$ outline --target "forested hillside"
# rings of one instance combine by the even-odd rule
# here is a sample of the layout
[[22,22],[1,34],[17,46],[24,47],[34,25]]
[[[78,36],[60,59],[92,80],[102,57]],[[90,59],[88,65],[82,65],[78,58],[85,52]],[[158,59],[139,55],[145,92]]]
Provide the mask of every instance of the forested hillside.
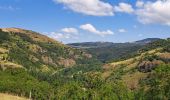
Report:
[[67,44],[70,46],[76,48],[82,49],[91,54],[99,60],[103,62],[110,62],[114,61],[125,60],[125,59],[130,58],[139,54],[138,51],[139,50],[144,47],[148,44],[155,41],[162,40],[158,38],[148,38],[146,39],[145,39],[133,42],[125,43],[120,43],[104,42],[91,42],[77,43]]
[[[114,52],[115,58],[110,58],[118,60],[112,60],[108,59],[110,63],[102,63],[94,57],[97,55],[90,54],[83,50],[77,49],[67,46],[45,36],[35,32],[29,30],[25,30],[16,28],[10,28],[6,29],[0,29],[0,93],[6,93],[16,95],[23,97],[30,98],[34,100],[79,100],[170,100],[170,39],[160,40],[145,44],[145,46],[140,45],[139,47],[133,44],[126,46],[127,45],[122,45],[115,50],[109,49],[104,52]],[[108,62],[106,57],[104,62]],[[131,55],[129,56],[123,56],[125,55]],[[101,47],[101,51],[103,50]]]
[[[80,61],[88,59],[91,59],[92,57],[91,55],[81,51],[77,49],[72,48],[62,44],[56,41],[38,33],[32,31],[14,28],[9,28],[7,29],[0,29],[0,48],[2,55],[3,59],[10,62],[15,63],[22,66],[27,69],[39,69],[41,70],[46,69],[47,71],[54,70],[64,67],[71,67],[77,64],[79,64]],[[4,54],[4,58],[3,56]]]

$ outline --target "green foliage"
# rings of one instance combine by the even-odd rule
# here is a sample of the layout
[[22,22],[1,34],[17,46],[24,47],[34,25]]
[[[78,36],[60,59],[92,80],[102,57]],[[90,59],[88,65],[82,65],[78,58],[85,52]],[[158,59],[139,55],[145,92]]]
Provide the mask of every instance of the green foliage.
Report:
[[[170,41],[169,39],[165,40],[164,39],[150,43],[142,48],[140,51],[143,52],[147,51],[158,48],[163,48],[169,47]],[[168,49],[169,48],[167,48],[167,49]]]
[[29,97],[31,91],[32,97],[34,99],[39,99],[46,100],[52,98],[53,92],[53,90],[51,86],[46,82],[41,82],[36,79],[28,74],[24,69],[18,69],[12,70],[14,69],[7,69],[9,70],[1,71],[0,72],[0,92],[5,92],[17,94],[21,96],[24,96]]
[[158,60],[160,58],[156,55],[149,55],[145,54],[147,55],[142,59],[144,60],[153,61],[154,60]]
[[132,57],[139,54],[138,53],[137,51],[141,48],[144,46],[142,45],[133,44],[129,43],[126,43],[124,44],[118,44],[115,46],[113,46],[93,48],[86,49],[89,53],[97,57],[97,59],[98,59],[103,62],[110,62],[122,60]]
[[[164,47],[163,51],[166,52],[170,52],[170,42],[169,43],[169,44]],[[169,41],[168,39],[169,42],[170,40]]]
[[158,66],[155,70],[156,71],[153,71],[149,77],[149,78],[146,79],[142,81],[142,85],[145,86],[147,86],[148,89],[144,92],[142,93],[146,100],[169,100],[170,98],[170,65],[162,65]]
[[9,35],[4,32],[2,32],[1,28],[0,30],[0,43],[4,43],[2,42],[7,41],[9,40]]
[[114,70],[110,76],[110,78],[109,76],[107,80],[109,81],[116,80],[121,80],[122,75],[123,75],[127,72],[123,70],[125,69],[124,68],[127,66],[122,65],[120,66]]
[[62,85],[58,86],[57,90],[56,97],[61,100],[65,99],[76,100],[74,99],[85,100],[83,99],[88,100],[108,100],[106,99],[113,100],[130,100],[134,98],[133,92],[126,88],[124,84],[120,82],[114,83],[116,82],[106,82],[101,78],[99,73],[88,73],[84,74],[78,74],[74,76],[74,81],[70,81]]
[[[2,32],[0,29],[0,46],[8,50],[7,57],[8,62],[16,63],[23,66],[25,68],[17,69],[4,69],[4,71],[0,70],[0,92],[10,93],[15,94],[21,96],[29,97],[31,92],[32,99],[35,100],[93,100],[166,100],[170,99],[170,65],[163,65],[159,66],[153,71],[150,74],[146,79],[141,81],[141,88],[134,90],[129,90],[126,86],[121,80],[123,75],[137,71],[136,67],[130,71],[132,72],[127,72],[123,69],[127,66],[123,65],[116,68],[108,79],[103,79],[100,74],[104,71],[102,68],[102,63],[96,59],[90,58],[84,56],[85,52],[80,50],[71,48],[57,42],[48,42],[36,41],[25,33]],[[86,50],[91,53],[99,59],[104,62],[116,60],[120,60],[129,58],[139,54],[138,50],[144,46],[142,45],[133,44],[129,43],[119,44],[115,46],[98,48],[91,48]],[[159,47],[163,48],[163,52],[169,52],[170,45],[170,39],[153,42],[149,44],[140,51],[147,51]],[[57,66],[59,58],[66,58],[75,60],[77,64],[71,67],[64,68],[61,66]],[[151,61],[155,59],[160,59],[156,56],[152,55],[151,56],[147,56],[143,59]],[[33,45],[41,47],[35,52],[28,47]],[[45,65],[51,70],[46,72],[41,71],[42,65]],[[53,64],[47,63],[42,59],[42,55],[49,57],[46,59],[51,61]],[[39,60],[35,61],[30,59],[30,55],[34,57]],[[30,32],[37,35],[37,33],[30,31],[25,31],[26,33]],[[98,47],[99,45],[95,45]]]

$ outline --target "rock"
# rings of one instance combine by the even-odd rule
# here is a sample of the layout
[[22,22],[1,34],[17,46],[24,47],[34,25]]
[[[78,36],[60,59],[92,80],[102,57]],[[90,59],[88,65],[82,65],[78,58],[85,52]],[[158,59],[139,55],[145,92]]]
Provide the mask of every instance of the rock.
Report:
[[60,58],[58,64],[65,67],[71,67],[75,65],[76,64],[75,60],[71,59],[67,58],[69,59]]
[[84,56],[87,58],[92,58],[92,55],[91,54],[83,53],[83,57]]
[[170,62],[170,53],[161,53],[159,56],[159,58],[165,62],[168,62],[166,63]]
[[50,57],[46,56],[43,55],[41,58],[45,64],[53,65],[54,66],[58,66],[52,61],[54,60]]
[[150,72],[159,65],[163,63],[162,61],[158,60],[154,60],[152,61],[145,61],[141,62],[138,66],[138,70],[141,72]]

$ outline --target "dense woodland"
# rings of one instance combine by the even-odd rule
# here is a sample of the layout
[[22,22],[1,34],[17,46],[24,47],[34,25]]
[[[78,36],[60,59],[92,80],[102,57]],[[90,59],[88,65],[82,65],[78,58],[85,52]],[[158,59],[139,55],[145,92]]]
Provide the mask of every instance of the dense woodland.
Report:
[[[123,76],[127,73],[139,72],[138,66],[137,66],[127,72],[123,69],[127,67],[124,65],[119,66],[117,69],[113,70],[111,75],[107,78],[103,78],[102,75],[106,70],[102,67],[107,63],[102,63],[107,62],[106,60],[114,59],[114,61],[119,61],[125,59],[132,58],[144,52],[158,48],[163,48],[158,52],[165,53],[170,53],[170,39],[163,40],[159,40],[148,44],[144,46],[140,45],[130,46],[126,47],[126,46],[115,49],[110,48],[108,51],[105,51],[107,54],[98,59],[96,59],[96,56],[93,57],[89,57],[89,54],[85,53],[84,50],[75,49],[56,42],[50,40],[47,42],[40,42],[40,40],[36,41],[31,37],[24,34],[29,33],[36,34],[38,39],[40,34],[29,31],[24,30],[25,33],[21,32],[21,33],[4,32],[0,29],[0,92],[4,93],[8,93],[21,96],[29,97],[35,100],[75,100],[140,100],[170,100],[170,59],[164,59],[157,56],[145,54],[143,60],[150,61],[159,60],[163,62],[157,66],[149,72],[140,72],[148,74],[148,76],[140,80],[138,87],[133,89],[128,87],[123,81]],[[59,64],[60,58],[66,59],[68,58],[74,60],[76,64],[72,65],[68,67]],[[38,48],[42,47],[37,51],[32,46],[30,50],[30,48],[33,44]],[[48,61],[42,59],[42,55],[47,56]],[[114,58],[108,58],[110,53],[113,55],[115,55]],[[103,49],[96,52],[100,54]],[[101,61],[102,57],[106,59],[102,62]],[[21,66],[21,68],[15,67],[17,66]],[[124,52],[124,48],[127,48]],[[30,59],[30,54],[31,56],[32,59]],[[128,55],[125,54],[128,53]]]

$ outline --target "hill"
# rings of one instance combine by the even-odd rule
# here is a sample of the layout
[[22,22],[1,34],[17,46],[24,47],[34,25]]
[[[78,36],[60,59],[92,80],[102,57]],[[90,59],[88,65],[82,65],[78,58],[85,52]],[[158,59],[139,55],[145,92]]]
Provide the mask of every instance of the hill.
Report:
[[113,61],[122,60],[126,58],[129,58],[138,54],[138,52],[137,51],[149,43],[160,40],[162,39],[156,38],[148,38],[146,39],[133,42],[125,43],[120,43],[104,42],[91,42],[77,43],[67,44],[70,46],[76,48],[84,49],[87,52],[91,54],[99,60],[103,62],[109,62]]
[[[32,93],[32,99],[43,99],[45,100],[60,97],[60,95],[55,93],[59,87],[63,85],[68,84],[73,81],[72,75],[80,72],[85,73],[91,71],[91,72],[95,70],[100,70],[101,68],[100,62],[93,58],[92,59],[92,55],[78,49],[76,49],[60,43],[39,33],[29,30],[22,29],[16,28],[4,28],[0,30],[0,86],[0,92],[10,93],[21,96],[29,97],[31,91]],[[54,84],[60,84],[57,86]]]
[[81,43],[76,43],[66,44],[68,45],[75,48],[92,48],[105,47],[110,46],[115,44],[111,42],[83,42]]
[[107,47],[111,46],[118,47],[119,45],[134,44],[147,44],[155,41],[162,40],[159,38],[149,38],[145,39],[133,42],[124,43],[120,43],[106,42],[86,42],[78,43],[74,43],[66,44],[72,47],[79,48],[96,48]]
[[[148,98],[149,100],[149,98],[161,100],[162,99],[164,100],[169,98],[169,96],[165,94],[168,93],[169,93],[169,85],[165,85],[170,83],[169,82],[170,77],[168,76],[170,73],[170,50],[169,52],[170,46],[170,39],[165,39],[167,40],[161,40],[150,43],[141,49],[139,50],[140,54],[136,56],[129,59],[124,60],[115,62],[109,63],[103,66],[104,70],[102,77],[108,80],[118,80],[126,84],[126,86],[132,90],[136,90],[144,89],[142,90],[143,92],[141,93],[144,93],[143,97]],[[162,85],[162,87],[159,87],[159,85]],[[163,88],[163,87],[167,87],[168,88]],[[159,93],[163,93],[162,95]],[[156,96],[156,95],[160,95],[160,96]],[[166,96],[164,97],[160,97],[162,96]]]
[[[7,93],[17,95],[17,96],[29,98],[30,97],[34,100],[64,100],[68,99],[73,100],[115,100],[169,100],[170,88],[170,39],[163,39],[155,41],[149,43],[145,41],[146,45],[139,43],[129,43],[114,45],[114,48],[119,48],[112,50],[112,43],[101,44],[103,49],[96,49],[93,44],[92,47],[87,49],[95,49],[97,53],[99,51],[108,53],[113,52],[116,60],[112,60],[107,63],[102,63],[96,59],[95,59],[93,54],[86,53],[86,50],[79,49],[70,47],[66,45],[60,43],[52,39],[33,31],[15,28],[7,28],[3,29],[0,29],[0,93]],[[109,50],[107,46],[111,47]]]
[[162,39],[159,38],[147,38],[142,40],[136,41],[133,43],[140,44],[146,44],[151,43]]
[[0,45],[1,61],[5,60],[4,65],[7,66],[14,66],[11,64],[16,64],[29,70],[32,69],[38,69],[44,71],[50,71],[55,70],[59,68],[66,67],[71,67],[77,65],[80,60],[89,58],[90,60],[91,56],[91,55],[77,49],[72,48],[60,43],[55,40],[52,39],[33,31],[16,28],[3,28],[5,29],[0,29]]

